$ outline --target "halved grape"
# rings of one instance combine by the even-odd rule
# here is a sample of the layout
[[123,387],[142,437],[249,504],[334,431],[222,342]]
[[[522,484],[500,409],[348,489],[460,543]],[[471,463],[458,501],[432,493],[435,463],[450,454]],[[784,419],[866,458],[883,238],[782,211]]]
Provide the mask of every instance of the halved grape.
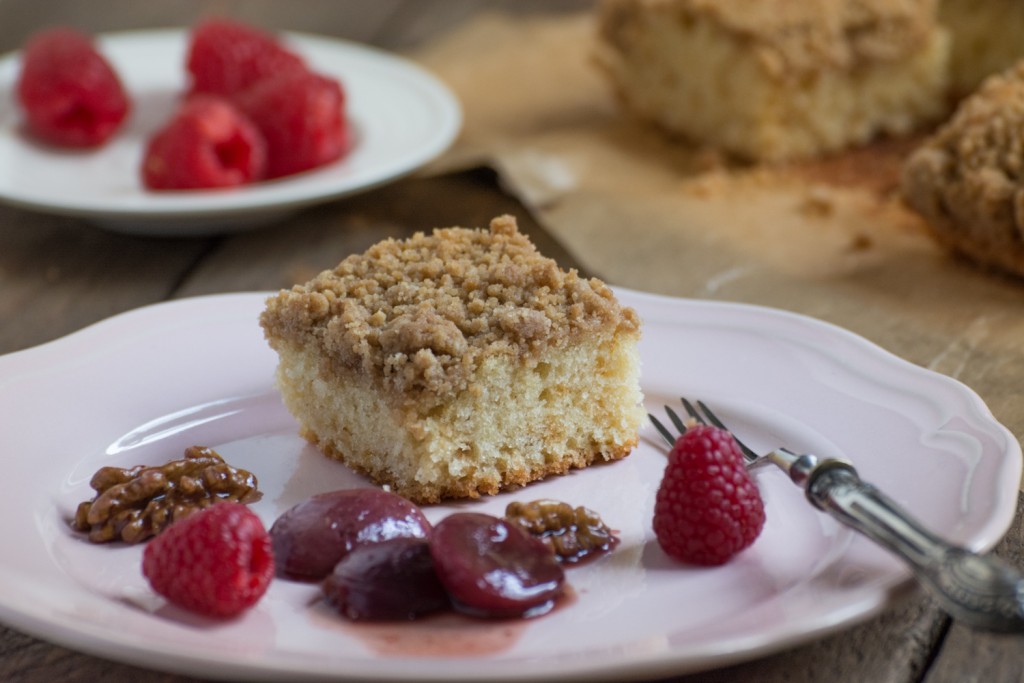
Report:
[[322,585],[324,596],[342,615],[354,620],[411,620],[421,615],[447,608],[450,604],[448,596],[436,573],[428,540],[416,538],[396,538],[374,544],[357,547],[338,563]]
[[454,606],[461,611],[478,616],[499,617],[532,616],[548,611],[563,589],[564,572],[550,549],[516,525],[499,518],[479,513],[453,513],[437,524],[432,533],[430,544],[438,576],[452,598]]
[[289,509],[277,519],[270,530],[278,576],[299,580],[316,581],[326,577],[340,560],[357,547],[403,537],[426,538],[430,535],[431,525],[418,507],[403,497],[380,489],[343,489],[318,495]]

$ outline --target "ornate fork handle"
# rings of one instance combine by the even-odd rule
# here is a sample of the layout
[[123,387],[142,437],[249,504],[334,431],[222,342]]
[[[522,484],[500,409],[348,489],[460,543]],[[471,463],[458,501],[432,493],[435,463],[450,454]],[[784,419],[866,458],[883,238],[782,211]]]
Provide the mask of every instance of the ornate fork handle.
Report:
[[778,449],[767,454],[767,458],[787,472],[793,482],[801,486],[810,502],[846,525],[876,541],[905,560],[920,580],[929,587],[944,609],[957,619],[978,628],[1007,632],[1024,630],[1024,576],[991,556],[983,556],[945,542],[924,528],[887,496],[872,485],[863,481],[849,462],[831,459],[820,460],[815,456]]

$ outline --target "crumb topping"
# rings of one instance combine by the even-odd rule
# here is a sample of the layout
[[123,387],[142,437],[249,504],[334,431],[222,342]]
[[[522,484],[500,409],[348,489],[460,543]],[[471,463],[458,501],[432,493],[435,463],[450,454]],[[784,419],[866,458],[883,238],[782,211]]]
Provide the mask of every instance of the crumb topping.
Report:
[[988,79],[974,95],[964,100],[950,121],[926,144],[930,147],[942,150],[956,160],[956,170],[963,174],[997,175],[1008,185],[1017,185],[1019,179],[1024,178],[1024,62],[1013,69]]
[[825,67],[852,69],[862,64],[898,61],[923,48],[938,29],[935,0],[611,0],[606,3],[602,30],[612,43],[628,29],[631,14],[641,11],[658,12],[685,25],[702,18],[741,38],[751,41],[758,57],[769,73],[777,77],[817,73]]
[[269,299],[260,320],[272,348],[284,343],[315,346],[329,362],[384,378],[384,384],[399,392],[430,392],[442,398],[467,389],[474,371],[486,358],[496,355],[515,355],[536,360],[548,347],[563,348],[581,335],[604,329],[638,334],[639,320],[634,310],[619,305],[609,288],[599,280],[581,278],[575,270],[562,271],[552,259],[542,256],[509,215],[493,219],[488,230],[457,228],[435,229],[431,234],[417,233],[407,240],[384,240],[362,254],[349,256],[334,268]]

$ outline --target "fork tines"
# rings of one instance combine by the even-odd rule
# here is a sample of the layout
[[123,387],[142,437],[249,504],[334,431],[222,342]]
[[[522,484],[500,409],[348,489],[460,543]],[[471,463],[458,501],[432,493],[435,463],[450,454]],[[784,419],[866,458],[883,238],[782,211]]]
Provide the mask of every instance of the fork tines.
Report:
[[[670,446],[674,446],[676,439],[687,431],[689,426],[696,424],[710,425],[732,432],[726,426],[703,401],[698,400],[694,403],[685,398],[679,398],[688,416],[685,420],[674,410],[669,406],[664,407],[669,420],[678,432],[675,434],[653,415],[649,414],[648,416],[653,425]],[[759,459],[758,455],[737,438],[737,443],[748,461],[753,462]]]

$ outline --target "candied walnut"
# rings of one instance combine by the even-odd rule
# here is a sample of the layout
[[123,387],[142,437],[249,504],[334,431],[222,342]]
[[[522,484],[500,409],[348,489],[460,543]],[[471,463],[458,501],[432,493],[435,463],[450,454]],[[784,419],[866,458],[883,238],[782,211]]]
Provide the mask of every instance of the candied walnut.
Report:
[[95,473],[89,484],[97,492],[93,500],[79,503],[72,526],[76,531],[87,532],[90,541],[100,543],[120,540],[129,543],[137,543],[157,534],[172,523],[222,500],[251,504],[261,498],[256,477],[248,471],[229,466],[219,454],[207,447],[193,446],[186,449],[183,458],[158,466],[138,466],[131,468],[103,467]]
[[541,540],[552,549],[559,561],[572,564],[613,549],[620,539],[607,527],[596,512],[582,506],[575,507],[560,501],[543,499],[526,503],[512,502],[506,507],[505,518]]

